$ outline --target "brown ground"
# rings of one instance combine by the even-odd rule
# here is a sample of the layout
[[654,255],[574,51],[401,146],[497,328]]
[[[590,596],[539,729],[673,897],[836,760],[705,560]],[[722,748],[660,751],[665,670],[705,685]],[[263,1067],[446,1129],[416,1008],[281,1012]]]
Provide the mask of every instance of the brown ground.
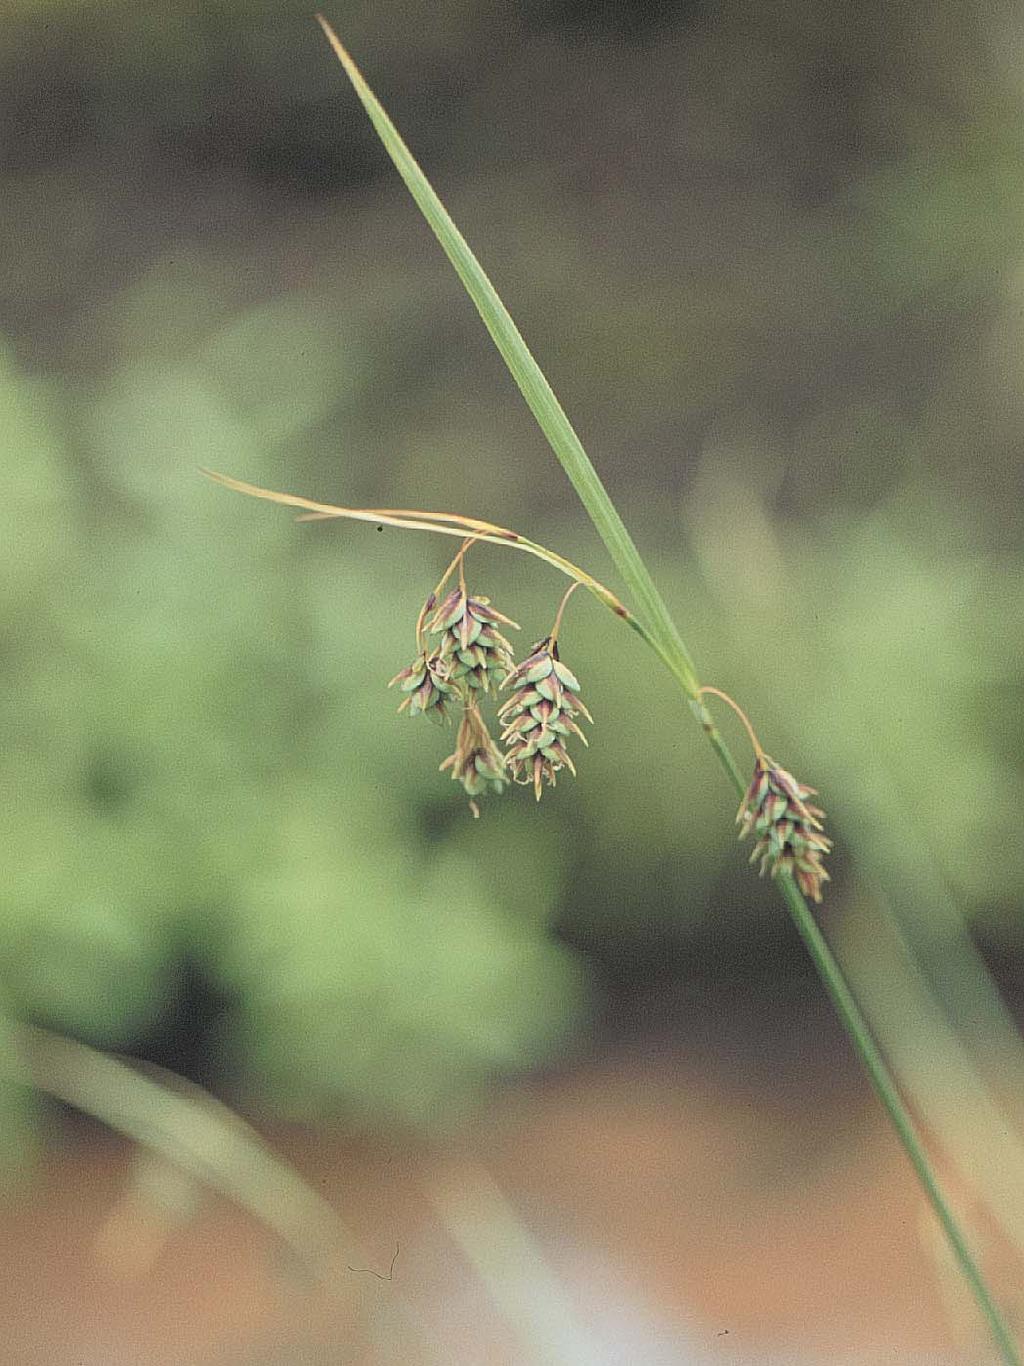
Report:
[[[52,1144],[39,1175],[5,1211],[0,1246],[0,1361],[15,1366],[237,1366],[421,1360],[403,1337],[372,1349],[352,1326],[362,1310],[371,1324],[386,1304],[409,1300],[435,1340],[435,1360],[480,1366],[527,1360],[425,1191],[472,1192],[489,1172],[537,1239],[584,1331],[605,1346],[602,1362],[673,1363],[969,1363],[987,1361],[984,1333],[936,1250],[906,1161],[870,1099],[824,1115],[803,1115],[726,1090],[709,1092],[707,1079],[677,1065],[640,1068],[633,1062],[596,1066],[509,1095],[443,1155],[381,1143],[278,1131],[272,1140],[343,1215],[362,1243],[365,1265],[386,1273],[398,1243],[393,1281],[339,1268],[340,1302],[304,1285],[260,1226],[216,1199],[161,1241],[152,1222],[130,1218],[115,1238],[108,1222],[124,1191],[127,1149],[116,1141],[78,1134]],[[523,1289],[533,1306],[544,1305],[542,1282]],[[508,1258],[514,1237],[499,1233],[497,1255]],[[548,1357],[575,1366],[563,1346]]]

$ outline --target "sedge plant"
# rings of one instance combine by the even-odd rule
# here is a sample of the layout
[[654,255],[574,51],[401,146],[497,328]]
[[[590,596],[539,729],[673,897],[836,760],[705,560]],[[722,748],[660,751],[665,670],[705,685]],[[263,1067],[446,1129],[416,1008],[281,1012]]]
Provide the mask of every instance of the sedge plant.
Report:
[[[317,19],[394,165],[461,280],[519,388],[608,551],[629,593],[630,606],[587,571],[554,551],[509,528],[460,513],[387,508],[348,508],[270,490],[209,470],[210,478],[236,491],[301,509],[301,520],[347,519],[462,538],[462,545],[435,589],[427,595],[415,624],[416,657],[391,680],[405,696],[399,708],[411,716],[458,723],[453,751],[440,767],[464,787],[474,816],[479,815],[478,796],[500,796],[511,782],[531,786],[537,800],[562,770],[575,771],[570,745],[587,742],[580,721],[591,721],[577,677],[561,657],[561,634],[567,601],[581,586],[641,638],[669,670],[738,794],[740,837],[754,836],[751,860],[770,873],[917,1176],[1004,1362],[1021,1366],[1021,1355],[931,1163],[921,1136],[865,1018],[809,906],[822,901],[830,839],[823,832],[824,812],[807,801],[815,792],[767,756],[746,714],[726,692],[700,681],[695,664],[642,557],[555,394],[484,271],[383,108],[326,19]],[[556,609],[551,627],[516,664],[511,643],[499,628],[518,629],[515,623],[467,585],[466,554],[483,543],[536,556],[572,581]],[[745,776],[707,708],[709,696],[726,702],[740,717],[754,750],[753,775]],[[485,707],[496,708],[499,738],[490,731]]]

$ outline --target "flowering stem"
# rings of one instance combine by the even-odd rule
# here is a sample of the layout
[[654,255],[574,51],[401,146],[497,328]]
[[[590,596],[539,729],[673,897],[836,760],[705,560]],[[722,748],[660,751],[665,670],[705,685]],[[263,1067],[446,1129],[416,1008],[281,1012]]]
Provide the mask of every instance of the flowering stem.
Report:
[[698,684],[696,669],[648,569],[556,395],[494,287],[386,113],[327,20],[319,14],[317,20],[395,166],[466,289],[514,379],[608,549],[641,614],[652,644],[692,698]]
[[[797,928],[839,1016],[950,1243],[951,1249],[1008,1366],[1024,1366],[1005,1322],[988,1291],[983,1276],[930,1163],[921,1138],[899,1094],[897,1084],[844,977],[803,896],[789,872],[781,869],[776,880]],[[464,543],[448,567],[432,597],[437,598],[456,566],[461,569],[465,551],[477,540],[515,548],[537,556],[574,580],[560,602],[551,637],[556,638],[568,599],[580,584],[588,588],[602,603],[633,628],[665,662],[691,698],[691,707],[741,797],[746,790],[747,782],[702,700],[708,694],[725,701],[741,719],[759,759],[764,752],[747,716],[729,695],[709,685],[691,687],[674,664],[670,653],[604,585],[560,555],[505,528],[455,514],[433,514],[391,509],[344,509],[270,491],[213,473],[210,477],[230,488],[279,503],[310,509],[320,518],[349,518],[463,537]],[[472,526],[474,534],[467,538],[464,531]]]
[[[481,540],[509,543],[544,560],[581,583],[646,640],[679,682],[708,738],[741,796],[746,789],[743,777],[702,701],[696,668],[652,576],[566,414],[496,290],[385,111],[326,19],[316,17],[391,159],[459,277],[556,456],[606,546],[637,606],[639,616],[630,613],[606,587],[552,552],[494,525],[436,514],[413,514],[408,520],[383,513],[345,511],[269,493],[221,477],[219,481],[249,493],[306,508],[312,513],[436,530],[452,535],[478,530]],[[798,929],[947,1236],[961,1268],[986,1319],[1005,1362],[1021,1366],[1021,1360],[926,1157],[922,1145],[890,1073],[840,970],[788,870],[780,870],[779,884]]]
[[[988,1291],[985,1281],[925,1152],[923,1142],[899,1094],[896,1081],[873,1038],[871,1030],[791,873],[781,869],[776,880],[792,917],[837,1012],[928,1198],[1007,1366],[1024,1366],[1005,1322]],[[556,638],[568,599],[580,584],[588,588],[602,603],[633,628],[665,662],[691,698],[691,707],[741,797],[746,790],[747,782],[701,698],[711,694],[726,702],[741,718],[758,758],[764,753],[746,713],[726,693],[708,685],[692,688],[673,663],[671,654],[603,584],[556,553],[505,528],[453,514],[429,514],[399,510],[344,509],[270,491],[213,473],[210,477],[232,489],[272,501],[313,510],[319,518],[348,518],[463,537],[464,543],[448,567],[432,597],[436,598],[474,540],[508,546],[537,556],[574,580],[560,602],[551,637]],[[467,538],[464,531],[472,526],[474,534]]]
[[[928,1158],[921,1136],[899,1093],[897,1082],[875,1041],[867,1021],[789,868],[778,868],[776,879],[792,918],[871,1083],[888,1116],[948,1240],[958,1264],[982,1312],[1006,1362],[1020,1366],[1021,1359],[1008,1328],[989,1293],[980,1270]],[[734,700],[716,687],[702,686],[692,707],[699,713],[703,712],[709,726],[714,726],[699,698],[707,693],[726,702],[742,721],[760,763],[766,756],[748,717]],[[745,792],[744,780],[732,762],[732,756],[715,732],[741,795]]]
[[432,593],[425,601],[420,610],[417,619],[415,631],[417,652],[426,655],[427,647],[427,639],[425,631],[425,625],[427,617],[434,606],[436,601],[436,594]]
[[464,559],[465,555],[474,542],[479,538],[475,536],[464,539],[463,544],[446,569],[434,590],[432,596],[435,600],[439,599],[442,592],[453,572],[458,567],[461,587],[465,592]]
[[715,696],[726,702],[738,716],[746,729],[756,756],[759,761],[764,759],[764,751],[749,719],[746,714],[730,696],[717,688],[708,685],[704,685],[697,689],[697,698],[706,694]]
[[556,645],[564,614],[565,608],[570,597],[580,585],[578,579],[566,590],[561,600],[552,629],[547,640],[552,648]]
[[434,593],[439,594],[451,572],[472,543],[483,542],[517,550],[540,559],[589,590],[598,601],[639,635],[662,659],[692,696],[692,689],[678,664],[635,614],[605,585],[562,555],[512,530],[489,522],[455,513],[437,513],[405,509],[356,509],[321,503],[296,495],[270,490],[205,468],[202,473],[215,482],[236,492],[304,510],[301,521],[346,519],[406,529],[421,530],[463,539],[465,544],[453,560]]
[[448,580],[455,569],[459,568],[461,586],[465,592],[464,565],[464,556],[468,550],[479,537],[475,536],[465,539],[463,544],[444,572],[438,583],[421,608],[418,616],[415,630],[417,650],[423,654],[427,653],[427,639],[425,631],[425,625],[427,617],[436,604]]
[[1008,1366],[1021,1366],[1022,1359],[1008,1327],[989,1292],[983,1276],[929,1160],[920,1135],[898,1091],[897,1083],[872,1036],[869,1026],[841,970],[790,871],[781,869],[776,879],[797,928],[856,1051],[906,1153],[947,1238],[962,1273]]
[[[805,900],[788,871],[782,870],[776,879],[792,917],[843,1024],[950,1243],[951,1248],[1008,1366],[1024,1366],[928,1159],[922,1141],[862,1013]],[[255,496],[313,511],[318,519],[347,518],[462,537],[464,543],[448,567],[432,597],[436,599],[456,566],[462,571],[464,553],[475,540],[518,549],[542,559],[574,580],[560,604],[552,631],[552,642],[557,636],[569,596],[581,585],[587,587],[605,606],[634,629],[670,668],[691,700],[691,707],[741,797],[746,790],[747,782],[701,698],[711,694],[726,702],[739,715],[759,759],[764,753],[755,731],[742,709],[724,692],[708,685],[692,687],[664,645],[604,585],[560,555],[505,528],[455,514],[435,514],[393,509],[345,509],[273,492],[211,472],[210,477],[228,487]]]
[[690,702],[691,709],[699,722],[709,742],[727,773],[739,796],[743,796],[747,788],[747,780],[739,768],[727,744],[718,729],[708,710],[699,697]]
[[465,574],[465,553],[468,547],[473,542],[467,541],[462,548],[456,557],[455,562],[458,566],[459,576],[459,587],[464,596],[467,592]]

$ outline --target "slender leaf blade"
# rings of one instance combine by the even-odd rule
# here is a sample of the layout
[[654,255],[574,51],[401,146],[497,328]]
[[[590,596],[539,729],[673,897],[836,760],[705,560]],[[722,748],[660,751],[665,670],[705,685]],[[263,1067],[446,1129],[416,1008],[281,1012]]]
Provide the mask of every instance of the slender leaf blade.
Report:
[[320,14],[316,17],[347,75],[393,163],[463,283],[516,382],[634,598],[639,614],[660,654],[692,698],[697,692],[696,670],[664,602],[636,546],[563,409],[496,290],[385,111],[327,21]]

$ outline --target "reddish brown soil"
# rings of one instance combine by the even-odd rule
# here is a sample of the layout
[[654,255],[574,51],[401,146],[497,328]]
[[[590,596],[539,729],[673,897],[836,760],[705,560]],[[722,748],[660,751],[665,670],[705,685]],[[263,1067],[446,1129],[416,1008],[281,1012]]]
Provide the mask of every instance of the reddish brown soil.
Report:
[[585,1328],[607,1341],[612,1321],[624,1336],[607,1360],[629,1362],[967,1363],[987,1361],[984,1333],[936,1253],[909,1167],[872,1102],[862,1099],[821,1119],[708,1087],[708,1080],[676,1067],[640,1070],[634,1064],[596,1067],[506,1096],[444,1152],[278,1129],[272,1141],[339,1210],[360,1239],[367,1265],[386,1273],[398,1243],[393,1282],[339,1268],[340,1300],[304,1285],[262,1227],[215,1198],[163,1240],[150,1220],[129,1215],[112,1230],[109,1217],[123,1195],[128,1152],[118,1141],[79,1134],[54,1138],[37,1175],[7,1204],[0,1243],[0,1360],[15,1366],[224,1366],[418,1360],[409,1346],[374,1347],[353,1324],[371,1322],[391,1296],[410,1300],[435,1340],[436,1360],[480,1366],[524,1360],[509,1329],[424,1192],[447,1185],[459,1191],[486,1167],[537,1239]]

